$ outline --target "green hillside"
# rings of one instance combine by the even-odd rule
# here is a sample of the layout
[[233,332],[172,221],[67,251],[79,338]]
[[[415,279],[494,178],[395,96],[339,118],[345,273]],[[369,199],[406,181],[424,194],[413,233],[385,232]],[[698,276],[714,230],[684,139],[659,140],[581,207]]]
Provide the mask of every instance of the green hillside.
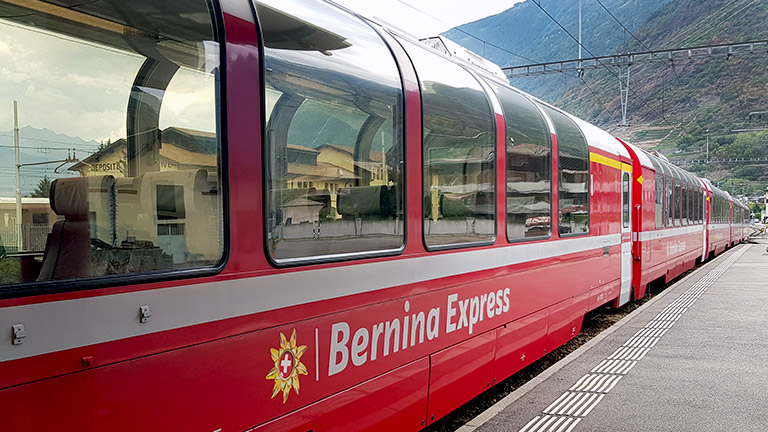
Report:
[[[683,61],[634,64],[631,69],[628,115],[629,128],[619,128],[621,113],[617,68],[587,70],[582,78],[574,73],[512,79],[512,84],[645,148],[659,150],[675,162],[706,177],[735,194],[761,194],[768,182],[768,163],[756,161],[716,161],[712,159],[768,158],[768,115],[748,121],[749,112],[768,111],[768,56],[764,48],[754,55],[700,58]],[[601,1],[639,40],[626,33],[595,0],[583,0],[583,44],[594,55],[680,48],[768,39],[768,1],[762,0],[610,1]],[[576,43],[555,24],[532,0],[528,0],[501,14],[459,27],[463,31],[537,61],[565,60],[575,58]],[[573,34],[577,34],[577,0],[564,1],[542,1],[540,5]],[[526,60],[496,54],[486,46],[455,29],[446,34],[503,66],[525,64]],[[706,163],[708,137],[710,162]]]

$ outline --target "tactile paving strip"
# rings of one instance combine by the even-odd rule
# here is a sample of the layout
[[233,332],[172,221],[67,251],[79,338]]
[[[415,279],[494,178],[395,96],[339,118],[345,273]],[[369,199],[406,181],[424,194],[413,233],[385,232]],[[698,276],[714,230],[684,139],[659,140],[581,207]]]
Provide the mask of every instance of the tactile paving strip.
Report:
[[523,427],[518,432],[570,432],[581,422],[638,362],[643,359],[665,334],[682,316],[697,299],[737,260],[748,250],[751,245],[745,245],[704,276],[669,305],[607,358],[580,379],[568,390]]

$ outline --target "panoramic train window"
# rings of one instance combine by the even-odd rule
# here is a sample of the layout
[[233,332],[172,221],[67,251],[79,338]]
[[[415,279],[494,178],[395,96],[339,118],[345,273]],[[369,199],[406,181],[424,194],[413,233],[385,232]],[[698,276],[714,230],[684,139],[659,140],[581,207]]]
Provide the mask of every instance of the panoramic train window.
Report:
[[[8,131],[3,138],[9,147],[0,158],[5,175],[0,180],[0,284],[122,274],[216,265],[222,259],[224,247],[220,141],[217,108],[219,49],[212,13],[206,1],[156,2],[145,0],[100,0],[81,2],[0,1],[0,89],[0,130]],[[142,10],[141,14],[126,16],[125,10]],[[16,140],[19,158],[16,162],[13,147]],[[20,195],[14,196],[17,180],[21,187]],[[14,133],[14,115],[19,129]]]
[[697,212],[697,219],[699,223],[703,223],[705,208],[704,209],[705,197],[705,192],[702,190],[701,186],[697,184],[697,206],[696,204]]
[[664,174],[660,162],[657,161],[655,157],[651,156],[650,158],[656,172],[655,177],[655,227],[660,228],[664,226]]
[[379,36],[365,23],[322,2],[259,1],[256,6],[265,42],[266,98],[267,103],[265,159],[267,167],[266,198],[266,242],[271,256],[278,264],[373,253],[396,253],[404,244],[403,215],[404,192],[403,175],[403,98],[399,71],[388,49]]
[[494,116],[487,98],[480,85],[474,77],[461,67],[415,44],[408,44],[408,50],[421,82],[423,113],[423,194],[424,242],[429,247],[435,247],[493,241],[495,234],[495,172],[494,167],[495,127]]
[[630,226],[630,205],[631,207],[630,198],[630,177],[629,173],[625,172],[622,175],[622,217],[623,227],[626,228]]
[[507,236],[509,241],[542,237],[548,237],[551,233],[551,139],[546,123],[537,108],[530,101],[520,94],[504,87],[494,86],[504,111],[506,127],[506,190]]
[[661,162],[660,164],[664,172],[665,182],[665,195],[664,218],[666,227],[673,227],[673,211],[672,207],[673,201],[673,185],[674,187],[670,166],[667,162]]
[[559,234],[584,234],[589,232],[589,149],[581,132],[572,120],[562,113],[547,106],[542,106],[554,123],[557,135],[558,148],[559,208]]
[[695,184],[695,178],[689,174],[689,201],[688,201],[691,224],[697,224],[696,205],[696,200],[697,192]]
[[683,215],[682,214],[682,207],[683,203],[682,194],[682,181],[680,171],[675,167],[672,168],[674,183],[674,226],[682,226]]
[[681,172],[682,184],[682,191],[681,195],[682,203],[682,224],[685,225],[689,224],[689,216],[687,203],[688,201],[688,182],[687,175],[683,172]]

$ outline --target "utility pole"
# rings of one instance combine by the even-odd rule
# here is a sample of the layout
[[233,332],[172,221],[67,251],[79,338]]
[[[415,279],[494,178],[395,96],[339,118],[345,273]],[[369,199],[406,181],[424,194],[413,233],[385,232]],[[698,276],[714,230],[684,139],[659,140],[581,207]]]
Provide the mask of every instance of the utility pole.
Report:
[[579,67],[581,67],[581,0],[579,0]]
[[16,223],[17,245],[17,252],[21,252],[23,248],[22,227],[22,205],[21,192],[20,169],[21,166],[20,161],[19,134],[18,122],[17,101],[14,100],[14,139],[15,161],[15,172],[16,188],[15,192],[16,200]]
[[765,210],[762,216],[764,217],[762,219],[763,223],[768,223],[768,187],[766,187],[765,194]]

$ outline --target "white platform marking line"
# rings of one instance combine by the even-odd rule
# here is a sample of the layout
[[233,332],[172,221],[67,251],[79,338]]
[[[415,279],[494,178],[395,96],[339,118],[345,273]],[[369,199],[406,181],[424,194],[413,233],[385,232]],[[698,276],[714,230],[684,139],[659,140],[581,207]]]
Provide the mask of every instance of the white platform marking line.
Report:
[[542,411],[545,417],[537,416],[525,425],[519,432],[537,432],[541,426],[540,432],[571,432],[579,422],[589,414],[616,385],[658,342],[667,331],[714,282],[723,273],[742,255],[750,248],[748,244],[702,278],[663,310],[646,325],[588,373],[580,378],[573,386]]
[[[559,419],[555,423],[550,426],[549,431],[554,432],[564,429],[566,424],[570,421],[570,417],[559,417]],[[565,422],[565,425],[560,426],[562,425],[560,424],[564,422]]]
[[582,412],[589,412],[594,405],[600,401],[602,395],[595,394],[591,394],[587,393],[587,397],[583,398],[581,403],[568,412],[569,415],[578,416],[582,416]]
[[567,414],[571,411],[573,407],[577,406],[581,403],[584,398],[584,395],[589,395],[589,393],[581,393],[575,392],[572,394],[576,397],[571,398],[569,402],[564,406],[556,412],[552,414]]
[[538,422],[541,418],[541,416],[537,416],[533,419],[522,428],[519,432],[529,432],[533,431],[533,429],[529,429],[534,423]]
[[[583,418],[577,418],[571,425],[569,428],[561,432],[571,432],[582,419]],[[561,431],[556,431],[559,432]]]
[[554,402],[549,406],[543,410],[543,413],[548,413],[552,412],[552,411],[570,397],[572,397],[575,395],[572,393],[567,391],[562,395]]
[[557,418],[558,417],[551,416],[545,423],[540,426],[541,431],[546,431],[550,430],[549,427]]

